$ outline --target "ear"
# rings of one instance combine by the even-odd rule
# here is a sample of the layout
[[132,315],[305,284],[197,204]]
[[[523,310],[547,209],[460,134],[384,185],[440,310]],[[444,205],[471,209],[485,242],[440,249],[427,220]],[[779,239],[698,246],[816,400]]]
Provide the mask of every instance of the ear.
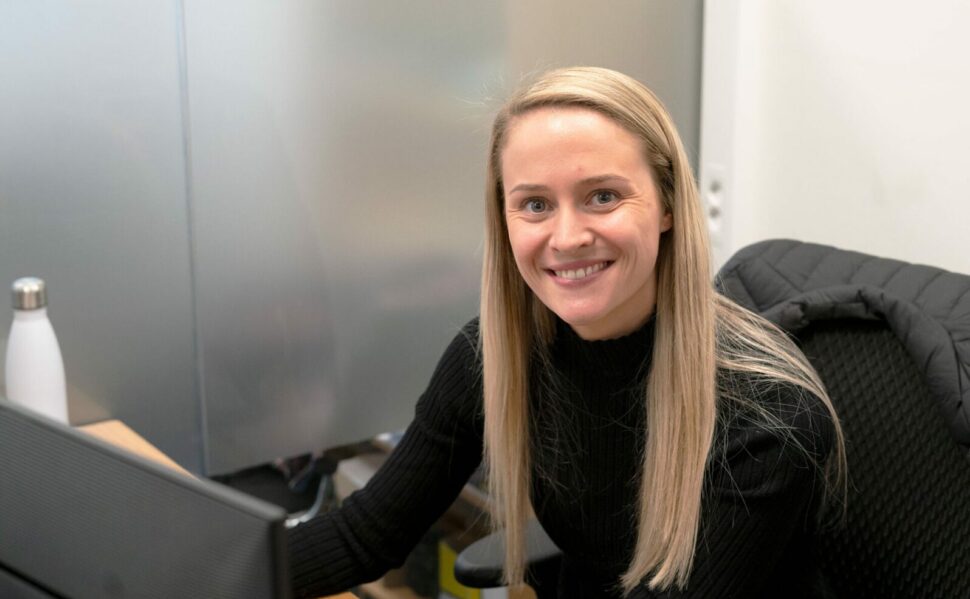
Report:
[[661,233],[668,231],[672,228],[672,214],[668,211],[666,211],[663,216],[661,223]]

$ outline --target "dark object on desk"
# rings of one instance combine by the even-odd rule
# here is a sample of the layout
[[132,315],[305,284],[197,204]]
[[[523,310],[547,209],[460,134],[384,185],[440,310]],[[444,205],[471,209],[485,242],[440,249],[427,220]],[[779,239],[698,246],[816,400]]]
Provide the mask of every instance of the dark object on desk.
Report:
[[[970,276],[829,247],[788,240],[771,240],[741,249],[720,271],[717,281],[720,292],[792,333],[826,384],[846,435],[849,485],[844,524],[822,530],[818,544],[819,560],[831,586],[839,597],[964,597],[970,587],[970,562],[965,555],[970,543],[970,433]],[[495,586],[501,581],[501,548],[486,557],[477,556],[472,565],[460,559],[455,575],[470,586]],[[555,574],[540,584],[544,587],[555,584]]]
[[129,597],[218,597],[287,598],[291,596],[284,541],[284,510],[215,484],[183,475],[0,399],[0,597],[124,598]]
[[740,250],[722,269],[718,282],[724,294],[791,332],[826,384],[845,432],[849,480],[844,526],[821,529],[818,557],[831,587],[839,597],[965,597],[970,587],[970,562],[965,554],[970,542],[970,463],[967,459],[970,442],[970,277],[820,245],[773,239]]

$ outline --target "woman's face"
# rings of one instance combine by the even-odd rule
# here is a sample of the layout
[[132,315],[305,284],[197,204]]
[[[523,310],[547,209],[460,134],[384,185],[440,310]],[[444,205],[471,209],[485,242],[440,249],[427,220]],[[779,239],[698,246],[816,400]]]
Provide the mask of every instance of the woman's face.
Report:
[[656,264],[660,235],[671,227],[671,215],[665,212],[639,139],[604,115],[588,109],[575,107],[548,107],[533,110],[512,120],[501,159],[506,218],[511,246],[520,274],[538,298],[585,339],[607,339],[624,335],[638,329],[653,312],[656,299]]

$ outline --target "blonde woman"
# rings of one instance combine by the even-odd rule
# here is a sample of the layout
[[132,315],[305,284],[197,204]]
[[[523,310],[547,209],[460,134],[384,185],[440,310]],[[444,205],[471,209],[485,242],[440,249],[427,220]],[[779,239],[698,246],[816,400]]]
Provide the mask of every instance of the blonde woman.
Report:
[[572,68],[548,72],[510,99],[495,118],[489,155],[481,313],[447,347],[401,443],[369,485],[336,510],[293,530],[290,543],[297,595],[310,596],[348,588],[400,564],[428,527],[441,515],[483,459],[495,504],[494,525],[508,535],[505,576],[510,585],[523,581],[523,529],[531,510],[564,554],[559,589],[561,597],[813,597],[825,591],[813,557],[813,531],[821,501],[841,484],[844,460],[838,419],[816,374],[782,333],[713,292],[704,217],[681,141],[663,105],[645,86],[626,76],[603,68]]

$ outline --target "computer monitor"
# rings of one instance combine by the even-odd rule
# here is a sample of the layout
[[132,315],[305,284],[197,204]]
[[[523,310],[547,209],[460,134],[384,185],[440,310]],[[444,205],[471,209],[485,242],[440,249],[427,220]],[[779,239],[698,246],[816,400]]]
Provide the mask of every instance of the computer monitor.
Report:
[[285,513],[282,509],[211,482],[192,478],[130,453],[0,398],[0,597],[29,599],[50,597],[114,599],[133,598],[290,598],[290,588],[284,534]]

